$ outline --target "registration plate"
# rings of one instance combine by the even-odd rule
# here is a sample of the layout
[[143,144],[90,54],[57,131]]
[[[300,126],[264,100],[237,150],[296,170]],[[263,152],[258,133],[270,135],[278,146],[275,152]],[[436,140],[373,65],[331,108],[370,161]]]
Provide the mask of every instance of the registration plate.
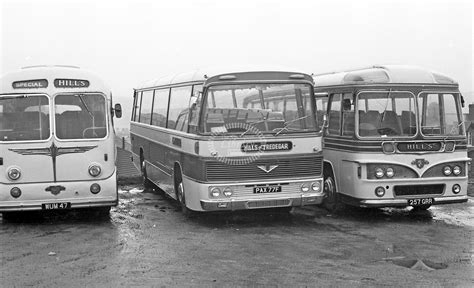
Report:
[[434,199],[432,198],[418,198],[416,199],[408,199],[408,205],[412,206],[429,205],[433,204],[434,203]]
[[253,189],[253,193],[259,194],[260,193],[271,193],[280,192],[282,191],[282,187],[280,186],[263,186],[261,187],[254,187]]
[[56,203],[50,203],[42,204],[42,209],[45,210],[53,210],[70,209],[71,207],[71,203],[69,202],[60,202]]

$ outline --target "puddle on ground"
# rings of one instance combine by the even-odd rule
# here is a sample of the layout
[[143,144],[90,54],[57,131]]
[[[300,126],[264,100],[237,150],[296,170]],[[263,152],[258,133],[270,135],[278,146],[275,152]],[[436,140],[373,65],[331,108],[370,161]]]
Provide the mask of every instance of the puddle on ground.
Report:
[[393,258],[391,259],[386,259],[386,261],[388,261],[396,265],[414,270],[423,271],[432,271],[436,270],[445,269],[449,266],[448,265],[444,263],[438,263],[425,259],[413,259],[397,258]]

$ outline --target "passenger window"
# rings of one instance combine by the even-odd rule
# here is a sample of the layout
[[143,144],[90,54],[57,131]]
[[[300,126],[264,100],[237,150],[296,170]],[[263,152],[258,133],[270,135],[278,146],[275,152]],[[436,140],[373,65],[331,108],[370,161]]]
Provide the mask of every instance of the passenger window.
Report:
[[141,97],[142,92],[135,92],[135,103],[134,110],[133,121],[139,122],[140,111]]
[[332,94],[329,103],[330,107],[328,115],[328,134],[331,135],[340,135],[340,131],[341,125],[340,121],[341,99],[341,94]]
[[188,111],[189,102],[191,95],[191,86],[186,86],[184,87],[180,87],[172,88],[171,91],[170,101],[168,114],[167,127],[170,129],[176,129],[176,125],[179,115]]
[[153,90],[148,90],[150,91],[146,91],[142,92],[141,109],[139,122],[142,123],[146,124],[150,124],[151,122],[151,115],[153,99]]
[[345,93],[343,99],[342,104],[343,128],[342,134],[345,136],[353,136],[355,133],[355,118],[353,97],[352,93]]
[[170,89],[162,89],[158,90],[155,90],[153,113],[152,121],[152,125],[166,128],[168,106]]

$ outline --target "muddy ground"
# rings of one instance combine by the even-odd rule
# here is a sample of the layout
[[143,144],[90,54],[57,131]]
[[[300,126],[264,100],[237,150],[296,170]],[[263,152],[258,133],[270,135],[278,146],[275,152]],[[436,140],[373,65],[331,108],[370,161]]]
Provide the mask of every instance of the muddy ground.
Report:
[[468,203],[433,207],[427,211],[415,213],[409,209],[377,209],[371,210],[351,209],[337,216],[317,207],[297,208],[289,214],[281,214],[274,211],[200,215],[191,219],[184,217],[174,203],[158,192],[151,190],[144,191],[138,186],[123,186],[120,192],[120,205],[113,209],[109,217],[101,218],[78,212],[43,214],[34,213],[13,221],[1,220],[0,225],[0,287],[221,287],[226,286],[307,287],[331,286],[336,287],[410,287],[470,287],[474,286],[473,246],[474,216],[474,197]]

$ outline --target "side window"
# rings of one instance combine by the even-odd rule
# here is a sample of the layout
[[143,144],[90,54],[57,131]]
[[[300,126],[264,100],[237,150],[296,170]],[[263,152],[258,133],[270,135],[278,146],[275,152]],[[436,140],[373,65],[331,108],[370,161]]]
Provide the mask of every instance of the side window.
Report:
[[142,123],[146,124],[150,124],[151,122],[151,115],[153,99],[153,90],[148,90],[150,91],[146,91],[142,92],[141,109],[139,122]]
[[153,125],[166,128],[167,116],[170,88],[166,89],[155,90],[153,113],[152,121],[152,125]]
[[342,114],[343,126],[342,135],[347,136],[353,136],[355,133],[355,115],[353,97],[352,93],[346,93],[343,95],[342,106]]
[[329,103],[330,107],[328,113],[328,134],[333,135],[340,135],[340,131],[341,125],[340,121],[341,99],[341,94],[332,94],[330,97]]
[[202,85],[194,85],[193,88],[193,97],[196,97],[196,104],[192,108],[190,111],[188,116],[189,120],[189,132],[192,133],[197,133],[197,129],[199,116],[201,108],[202,97],[203,87]]
[[138,92],[138,90],[135,95],[135,100],[133,120],[134,121],[138,122],[139,120],[140,111],[141,97],[142,92]]
[[316,110],[315,114],[317,123],[319,130],[321,130],[324,123],[324,116],[327,112],[327,105],[328,99],[327,95],[325,96],[318,96],[315,98],[316,104]]
[[192,86],[181,87],[171,88],[170,102],[169,107],[167,125],[168,128],[172,129],[176,129],[176,125],[179,115],[186,112],[188,109],[189,102],[191,95]]

